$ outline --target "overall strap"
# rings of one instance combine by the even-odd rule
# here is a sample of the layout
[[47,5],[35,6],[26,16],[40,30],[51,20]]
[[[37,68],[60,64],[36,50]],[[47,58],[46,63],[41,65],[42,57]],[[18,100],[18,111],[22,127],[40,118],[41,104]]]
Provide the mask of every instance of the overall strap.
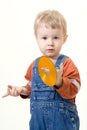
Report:
[[39,57],[37,58],[36,59],[34,65],[34,66],[38,66],[38,61],[40,57]]
[[59,68],[60,64],[64,62],[67,58],[70,58],[68,56],[61,54],[57,60],[55,66]]

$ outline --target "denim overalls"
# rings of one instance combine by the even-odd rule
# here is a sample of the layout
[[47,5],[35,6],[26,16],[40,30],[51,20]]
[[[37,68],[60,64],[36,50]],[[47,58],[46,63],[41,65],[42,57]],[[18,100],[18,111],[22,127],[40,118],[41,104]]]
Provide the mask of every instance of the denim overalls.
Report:
[[[33,72],[32,87],[30,101],[30,107],[31,117],[29,125],[30,125],[30,129],[28,130],[79,130],[79,119],[78,114],[76,109],[76,105],[67,100],[62,98],[54,88],[54,87],[51,86],[51,87],[45,85],[41,79],[38,72],[38,59],[36,59],[35,64],[33,68]],[[67,57],[63,55],[61,55],[58,59],[55,65],[55,67],[59,67],[59,64],[64,61]]]

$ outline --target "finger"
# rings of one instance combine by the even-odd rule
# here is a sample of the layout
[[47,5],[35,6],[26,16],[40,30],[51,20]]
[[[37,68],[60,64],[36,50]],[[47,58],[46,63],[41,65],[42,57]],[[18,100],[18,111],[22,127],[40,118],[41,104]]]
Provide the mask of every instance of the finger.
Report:
[[63,67],[63,63],[61,63],[60,66],[61,70]]
[[8,85],[8,88],[10,89],[14,88],[10,85]]
[[12,96],[19,96],[21,91],[19,88],[17,88],[13,87],[11,93]]
[[63,66],[63,62],[60,66],[60,71],[63,72],[64,67]]
[[2,96],[2,98],[6,97],[10,95],[10,89],[11,89],[13,88],[9,85],[8,84],[7,93]]
[[15,89],[15,87],[11,87],[13,88],[9,90],[11,90],[11,93],[14,93]]
[[19,94],[17,89],[15,87],[14,92],[14,96],[18,96]]
[[19,88],[17,91],[18,94],[20,94],[22,90],[22,89]]
[[63,66],[61,64],[60,69],[57,69],[57,77],[60,78],[58,77],[62,76],[63,72]]
[[3,95],[2,98],[9,96],[9,93],[7,93]]
[[50,75],[50,70],[46,67],[42,68],[41,68],[45,73],[46,75]]
[[22,88],[20,87],[19,86],[16,90],[16,96],[19,96],[22,91]]
[[9,89],[10,93],[11,96],[15,96],[16,94],[16,88],[14,87],[13,86],[11,90],[11,88]]

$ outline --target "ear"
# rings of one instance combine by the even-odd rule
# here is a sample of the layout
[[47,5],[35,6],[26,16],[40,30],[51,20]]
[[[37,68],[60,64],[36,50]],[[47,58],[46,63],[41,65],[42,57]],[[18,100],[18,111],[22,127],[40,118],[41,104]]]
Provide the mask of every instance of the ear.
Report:
[[65,43],[67,39],[68,35],[65,35],[63,41],[64,39],[63,43]]

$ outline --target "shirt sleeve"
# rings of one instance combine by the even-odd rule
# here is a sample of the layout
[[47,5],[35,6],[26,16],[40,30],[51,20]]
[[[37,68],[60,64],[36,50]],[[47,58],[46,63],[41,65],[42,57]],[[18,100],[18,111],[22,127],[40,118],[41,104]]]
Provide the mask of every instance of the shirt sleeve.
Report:
[[31,87],[32,79],[32,71],[34,64],[34,60],[28,68],[25,76],[26,81],[27,79],[28,81],[28,82],[26,86],[25,87],[26,89],[30,91]]
[[22,87],[24,87],[28,90],[26,91],[29,91],[29,95],[25,96],[27,95],[24,95],[20,94],[21,98],[26,99],[26,98],[30,98],[31,91],[31,87],[32,77],[32,69],[34,64],[34,60],[28,68],[25,76],[26,81],[27,79],[28,81],[28,83],[24,86]]
[[59,94],[64,98],[67,99],[71,99],[72,100],[73,99],[74,100],[76,96],[76,94],[77,94],[79,90],[81,85],[80,76],[77,68],[73,62],[70,58],[68,58],[64,61],[63,66],[64,64],[63,78],[63,82],[62,86],[58,89],[56,89]]

